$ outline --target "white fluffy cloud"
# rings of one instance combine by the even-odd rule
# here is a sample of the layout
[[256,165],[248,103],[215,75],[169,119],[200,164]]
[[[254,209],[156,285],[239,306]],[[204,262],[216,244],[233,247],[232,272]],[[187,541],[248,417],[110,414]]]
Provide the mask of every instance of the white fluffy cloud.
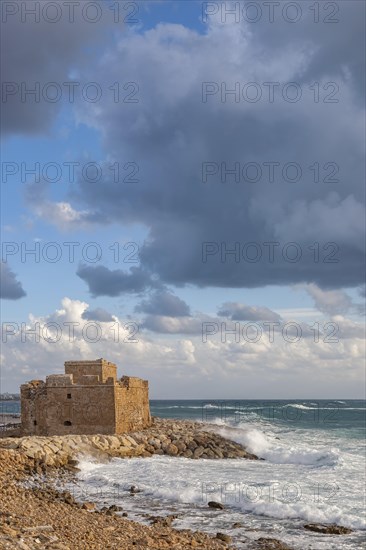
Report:
[[[64,360],[104,357],[117,363],[120,375],[127,374],[149,379],[152,397],[228,398],[248,398],[255,392],[263,397],[273,398],[287,395],[320,397],[345,396],[349,392],[357,392],[359,378],[362,374],[361,359],[364,352],[364,340],[361,326],[343,317],[333,318],[340,328],[337,334],[338,342],[325,342],[331,331],[321,331],[318,343],[314,341],[314,330],[303,324],[303,336],[295,343],[290,342],[292,335],[285,339],[280,328],[274,332],[274,341],[270,342],[265,330],[257,341],[253,330],[247,333],[248,339],[243,338],[242,326],[239,340],[231,333],[224,334],[219,323],[216,332],[203,343],[201,333],[202,321],[200,317],[191,320],[198,330],[187,339],[187,330],[180,324],[190,319],[184,317],[174,319],[179,326],[170,331],[174,318],[158,318],[163,323],[164,333],[151,339],[151,333],[141,327],[139,320],[123,319],[113,316],[113,322],[91,321],[85,319],[85,312],[89,310],[86,302],[64,298],[60,308],[44,317],[31,314],[23,330],[16,332],[16,326],[3,327],[3,362],[2,381],[3,391],[17,391],[20,384],[30,379],[43,378],[48,374],[62,372]],[[40,335],[39,341],[31,334],[32,330]],[[316,377],[317,383],[315,395],[313,381]],[[28,330],[25,342],[21,340]],[[232,330],[232,322],[226,327]]]

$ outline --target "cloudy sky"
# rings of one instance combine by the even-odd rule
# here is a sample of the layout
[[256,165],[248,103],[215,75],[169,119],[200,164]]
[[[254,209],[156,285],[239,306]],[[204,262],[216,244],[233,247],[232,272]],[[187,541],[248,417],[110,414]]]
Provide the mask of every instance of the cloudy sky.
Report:
[[2,6],[2,264],[2,357],[1,390],[15,392],[23,381],[61,372],[65,360],[106,358],[117,363],[120,373],[149,379],[151,398],[355,398],[364,396],[364,278],[365,231],[364,150],[364,1],[343,2],[198,2],[194,1],[96,2],[4,2]]

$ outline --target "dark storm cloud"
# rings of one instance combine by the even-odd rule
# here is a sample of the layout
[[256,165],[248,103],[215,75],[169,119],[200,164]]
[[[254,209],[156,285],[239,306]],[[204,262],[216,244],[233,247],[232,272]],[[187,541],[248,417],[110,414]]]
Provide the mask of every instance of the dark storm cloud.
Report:
[[[363,280],[364,193],[363,188],[364,131],[360,73],[364,54],[360,32],[364,6],[362,2],[339,2],[341,12],[338,24],[313,23],[308,17],[296,24],[283,23],[227,24],[212,20],[204,35],[179,25],[160,25],[145,33],[133,32],[119,41],[100,62],[96,59],[92,72],[82,66],[82,78],[89,81],[97,73],[101,81],[117,82],[122,72],[139,85],[138,101],[132,104],[116,103],[110,98],[94,109],[82,102],[76,105],[78,120],[100,130],[108,157],[122,164],[131,159],[139,165],[138,183],[120,185],[105,177],[102,183],[79,182],[77,200],[101,223],[139,223],[149,228],[149,236],[140,252],[144,278],[156,276],[165,284],[228,287],[258,287],[270,284],[314,283],[322,287],[359,286]],[[128,290],[140,292],[147,287],[136,274],[137,284],[124,272],[87,268],[80,273],[94,294],[117,295]],[[242,92],[237,102],[230,94],[223,102],[219,92],[202,102],[202,82],[216,82],[219,90],[222,83],[231,91],[239,81],[241,93],[245,83],[257,82],[262,94],[257,102],[245,101]],[[297,102],[284,100],[282,85],[294,81],[302,91]],[[243,176],[243,168],[248,162],[260,167],[259,179],[248,181]],[[285,178],[282,171],[289,163],[297,163],[299,177],[295,182]],[[230,174],[223,178],[223,162],[230,170],[239,163],[239,182]],[[274,101],[269,101],[265,82],[278,82]],[[218,172],[203,181],[204,163],[210,163]],[[278,163],[274,179],[270,182],[268,163]],[[326,98],[334,89],[336,102],[327,102]],[[314,82],[319,82],[319,98],[315,98]]]
[[164,290],[154,293],[149,299],[141,301],[141,303],[136,306],[135,311],[156,315],[175,317],[190,316],[190,308],[182,299],[167,291]]
[[83,312],[82,317],[84,319],[92,321],[103,322],[113,322],[114,320],[111,314],[102,308],[97,308],[93,310],[87,310]]
[[[289,24],[280,14],[287,9],[290,17],[295,17],[296,13],[294,8],[286,8],[289,2],[282,2],[275,9],[275,23],[270,23],[268,17],[263,16],[260,23],[252,25],[253,37],[257,48],[261,49],[265,56],[269,51],[276,55],[280,53],[283,48],[291,49],[293,44],[303,43],[309,51],[313,50],[315,54],[309,61],[298,81],[305,82],[309,79],[317,80],[327,74],[333,74],[337,79],[344,77],[345,71],[349,70],[358,95],[358,99],[363,104],[365,84],[364,72],[365,60],[363,44],[365,31],[365,3],[358,0],[338,1],[340,2],[314,4],[301,2],[297,2],[297,13],[300,18],[299,23]],[[268,13],[268,8],[263,8],[263,13]],[[314,11],[319,7],[319,12]]]
[[[2,16],[1,64],[2,70],[2,118],[1,129],[4,134],[34,134],[45,132],[53,122],[63,104],[71,105],[68,86],[64,82],[78,82],[77,71],[81,65],[91,62],[98,49],[98,43],[101,38],[105,41],[108,36],[105,31],[111,24],[112,12],[104,9],[99,21],[92,23],[91,19],[96,16],[81,3],[74,3],[74,17],[70,16],[67,3],[58,0],[46,3],[35,1],[25,2],[15,1],[2,3]],[[58,15],[55,7],[50,6],[45,10],[45,4],[58,4],[60,19],[52,22]],[[33,95],[30,90],[40,89],[39,96]],[[58,99],[56,89],[62,93]],[[94,76],[93,81],[100,81]],[[30,14],[33,9],[35,15]]]
[[227,302],[222,305],[218,312],[219,316],[227,317],[234,321],[258,321],[277,322],[281,320],[281,316],[269,309],[265,307],[250,306],[243,304],[235,302]]
[[129,273],[120,269],[110,270],[103,266],[90,267],[92,266],[81,265],[77,271],[77,275],[88,284],[89,290],[93,297],[101,295],[115,297],[125,293],[134,293],[138,294],[155,286],[159,286],[157,282],[152,280],[150,274],[138,267],[132,267]]
[[0,298],[5,299],[16,300],[26,296],[26,292],[24,291],[20,282],[16,280],[16,274],[11,270],[7,264],[0,262]]

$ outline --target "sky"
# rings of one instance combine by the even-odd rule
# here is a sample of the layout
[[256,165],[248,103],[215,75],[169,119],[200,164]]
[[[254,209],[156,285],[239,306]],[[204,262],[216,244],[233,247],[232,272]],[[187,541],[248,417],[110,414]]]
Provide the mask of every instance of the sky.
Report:
[[2,346],[1,392],[18,392],[21,383],[63,371],[64,361],[104,358],[117,364],[119,373],[148,379],[152,399],[220,399],[363,398],[365,385],[365,184],[365,3],[360,1],[320,2],[226,2],[158,1],[32,2],[2,2],[2,67],[1,132],[2,136],[1,285]]

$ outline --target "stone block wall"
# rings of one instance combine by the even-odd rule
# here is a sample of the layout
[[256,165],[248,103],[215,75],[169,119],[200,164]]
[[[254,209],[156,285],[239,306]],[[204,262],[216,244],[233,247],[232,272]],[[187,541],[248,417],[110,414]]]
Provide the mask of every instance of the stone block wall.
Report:
[[72,374],[74,382],[78,383],[80,378],[84,375],[97,375],[100,382],[105,382],[111,376],[115,381],[117,378],[117,368],[115,364],[102,359],[94,361],[68,361],[64,363],[65,369],[65,374]]
[[151,424],[151,419],[149,405],[148,386],[148,382],[137,378],[124,376],[115,386],[116,434],[142,429]]
[[151,422],[147,382],[138,378],[124,377],[120,380],[116,381],[116,365],[103,360],[92,361],[66,362],[65,367],[66,375],[47,375],[46,382],[40,381],[33,381],[21,386],[21,399],[22,429],[23,435],[109,434],[122,433],[137,430],[149,426]]

